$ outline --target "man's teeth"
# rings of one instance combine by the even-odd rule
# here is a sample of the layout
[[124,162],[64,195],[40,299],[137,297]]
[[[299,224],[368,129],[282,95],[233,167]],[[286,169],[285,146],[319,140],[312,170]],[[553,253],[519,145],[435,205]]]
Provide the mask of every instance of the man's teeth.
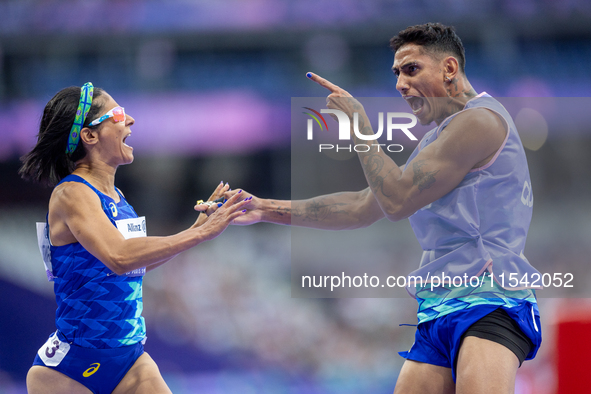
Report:
[[419,98],[414,98],[412,102],[412,106],[413,110],[417,110],[421,108],[423,104],[423,100]]
[[413,97],[408,100],[412,110],[414,114],[416,114],[420,112],[422,110],[424,103],[423,99],[418,97]]

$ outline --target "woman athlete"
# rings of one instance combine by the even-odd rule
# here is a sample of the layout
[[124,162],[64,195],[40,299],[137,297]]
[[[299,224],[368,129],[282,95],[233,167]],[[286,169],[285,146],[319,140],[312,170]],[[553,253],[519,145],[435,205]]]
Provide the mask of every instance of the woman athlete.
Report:
[[[224,204],[210,202],[196,205],[195,209],[203,213],[189,229],[167,237],[146,237],[145,219],[138,216],[114,184],[117,167],[133,162],[133,148],[126,143],[135,120],[106,92],[87,83],[82,88],[72,87],[61,90],[47,103],[42,117],[36,146],[24,157],[20,173],[22,177],[53,186],[46,223],[38,227],[41,243],[46,245],[44,256],[48,277],[53,280],[57,303],[56,330],[39,350],[27,377],[28,393],[171,393],[155,362],[144,350],[143,344],[146,337],[142,298],[142,279],[145,272],[165,263],[181,252],[220,235],[233,220],[245,213],[246,202],[239,193]],[[209,199],[213,200],[222,196],[230,186],[220,184]]]

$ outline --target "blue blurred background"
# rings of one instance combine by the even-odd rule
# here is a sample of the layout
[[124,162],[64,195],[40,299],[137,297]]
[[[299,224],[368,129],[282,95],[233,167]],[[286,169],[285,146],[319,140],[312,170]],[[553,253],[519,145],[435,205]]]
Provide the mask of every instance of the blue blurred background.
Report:
[[[305,78],[305,71],[315,71],[359,97],[397,96],[388,39],[407,26],[434,20],[455,26],[466,47],[466,73],[477,91],[505,97],[588,97],[591,92],[591,3],[583,0],[423,0],[411,2],[392,0],[250,0],[92,1],[0,1],[0,320],[0,393],[25,393],[24,378],[37,350],[52,331],[55,306],[51,284],[47,282],[36,243],[34,222],[44,220],[50,190],[18,179],[19,158],[33,146],[43,105],[61,88],[90,81],[108,91],[137,120],[128,143],[134,147],[135,163],[119,169],[116,182],[139,214],[148,217],[148,235],[166,235],[184,229],[194,221],[193,201],[206,198],[221,180],[263,197],[290,198],[290,98],[324,96],[327,92]],[[229,228],[222,236],[185,253],[146,276],[144,294],[148,339],[146,346],[174,393],[391,393],[403,361],[396,353],[411,346],[415,330],[398,325],[417,321],[413,299],[291,299],[290,228],[263,224],[245,228]],[[549,128],[547,136],[526,145],[536,200],[526,254],[531,262],[564,270],[574,265],[587,274],[591,211],[589,207],[591,131],[585,121],[574,126]],[[562,311],[576,304],[578,313],[589,313],[585,280],[580,278],[568,301],[544,297],[540,302],[544,326],[545,342],[536,360],[525,363],[518,374],[517,393],[558,393],[556,331]],[[418,264],[420,249],[405,222],[376,224],[396,235],[399,257]],[[312,186],[297,193],[312,196],[316,191]]]

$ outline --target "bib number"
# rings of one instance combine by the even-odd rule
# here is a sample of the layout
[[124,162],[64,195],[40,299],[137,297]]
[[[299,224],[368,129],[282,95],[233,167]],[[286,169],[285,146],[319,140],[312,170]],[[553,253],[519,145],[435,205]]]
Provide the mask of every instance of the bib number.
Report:
[[[50,241],[48,235],[48,227],[46,222],[37,222],[36,224],[38,245],[49,281],[53,281],[55,277],[52,272],[51,256],[50,249]],[[125,239],[147,236],[145,217],[141,217],[137,218],[125,219],[118,220],[115,222],[118,229]],[[127,273],[125,274],[128,276],[143,276],[145,273],[145,268],[140,268]]]
[[[138,218],[123,219],[115,221],[117,227],[120,232],[124,237],[126,239],[142,237],[147,237],[146,225],[146,221],[145,217],[140,217]],[[131,276],[144,276],[146,271],[145,268],[140,268],[127,273],[124,275]]]
[[51,336],[43,346],[39,349],[38,354],[39,356],[46,366],[50,366],[53,367],[58,366],[67,354],[70,349],[70,345],[68,343],[60,341],[57,332]]
[[141,237],[147,237],[146,226],[146,222],[145,217],[138,217],[140,218],[135,218],[116,220],[115,222],[118,229],[124,237],[126,239]]
[[53,281],[54,277],[52,271],[51,258],[50,247],[50,243],[48,235],[48,228],[47,223],[43,222],[37,222],[36,224],[38,244],[39,248],[45,268],[48,279],[48,281]]

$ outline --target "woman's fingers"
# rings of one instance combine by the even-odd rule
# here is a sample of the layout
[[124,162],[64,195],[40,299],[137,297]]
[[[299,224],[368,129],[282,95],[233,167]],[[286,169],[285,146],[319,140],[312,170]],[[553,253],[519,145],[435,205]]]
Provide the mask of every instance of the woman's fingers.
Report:
[[217,186],[207,201],[198,200],[193,208],[197,211],[207,213],[208,217],[210,215],[225,201],[224,194],[230,190],[229,184],[227,183],[224,184],[222,180]]
[[209,207],[209,205],[198,201],[196,205],[194,207],[195,210],[201,212],[205,212]]
[[229,190],[229,185],[226,181],[225,185],[222,180],[216,188],[209,198],[208,200],[211,201],[215,200],[222,196],[224,195],[222,194],[228,190]]
[[199,203],[193,208],[199,212],[206,213],[208,217],[210,215],[223,205],[223,203],[221,202],[208,201],[206,202]]

